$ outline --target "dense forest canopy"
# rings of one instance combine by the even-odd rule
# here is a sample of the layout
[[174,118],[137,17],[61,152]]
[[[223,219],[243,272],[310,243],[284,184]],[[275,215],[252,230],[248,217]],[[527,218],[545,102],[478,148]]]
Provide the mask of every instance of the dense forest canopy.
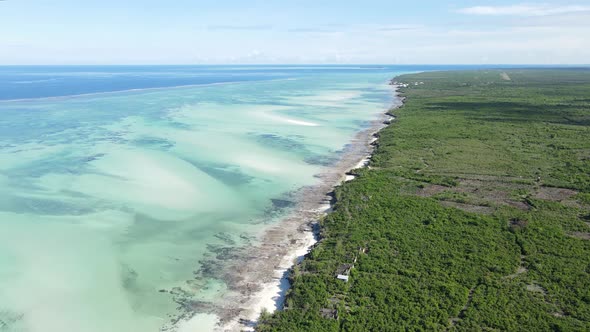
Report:
[[[321,221],[321,241],[291,275],[292,286],[283,311],[261,317],[260,331],[589,331],[590,325],[590,71],[582,69],[528,70],[437,72],[403,75],[393,80],[405,85],[399,92],[406,98],[404,107],[390,111],[396,115],[395,123],[380,132],[370,168],[356,170],[357,178],[336,188],[335,211]],[[341,272],[349,275],[348,283],[336,278]]]

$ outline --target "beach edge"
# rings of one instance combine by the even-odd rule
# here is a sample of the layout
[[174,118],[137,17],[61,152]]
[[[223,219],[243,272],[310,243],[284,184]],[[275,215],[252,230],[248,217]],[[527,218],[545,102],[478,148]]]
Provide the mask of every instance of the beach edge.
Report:
[[[393,95],[390,106],[375,119],[371,123],[370,127],[357,133],[350,143],[351,147],[334,166],[329,167],[329,172],[319,175],[321,184],[302,188],[297,194],[299,200],[298,205],[294,212],[264,232],[262,243],[254,250],[262,251],[261,255],[256,253],[253,260],[264,261],[262,268],[256,263],[258,276],[266,274],[267,278],[254,278],[259,281],[254,287],[255,291],[250,292],[241,299],[239,309],[235,309],[235,302],[229,305],[233,314],[222,314],[216,331],[230,332],[237,331],[254,331],[262,313],[271,313],[283,309],[283,305],[291,285],[288,280],[292,269],[304,259],[321,239],[319,237],[319,221],[331,212],[334,203],[333,192],[342,183],[353,180],[356,176],[351,172],[356,169],[368,167],[378,141],[380,131],[393,123],[395,116],[392,112],[404,105],[404,99],[398,90],[402,87],[393,83],[395,78],[385,84],[391,85]],[[250,281],[243,282],[238,288],[250,290],[252,286]]]

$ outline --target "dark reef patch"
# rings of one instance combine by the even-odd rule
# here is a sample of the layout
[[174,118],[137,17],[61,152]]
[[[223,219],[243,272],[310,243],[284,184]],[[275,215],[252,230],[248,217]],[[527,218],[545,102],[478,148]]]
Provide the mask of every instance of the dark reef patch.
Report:
[[204,172],[227,185],[232,186],[240,185],[248,183],[254,179],[254,177],[247,175],[243,173],[237,169],[232,169],[225,165],[198,165],[197,167]]
[[338,162],[341,156],[337,155],[333,156],[317,155],[313,155],[308,157],[304,158],[304,162],[311,165],[327,166],[331,166]]
[[271,199],[273,206],[278,209],[288,208],[292,207],[296,205],[296,203],[292,201],[283,199]]
[[172,148],[175,144],[167,139],[163,139],[155,137],[143,137],[136,140],[132,141],[132,143],[145,147],[152,147],[159,148],[168,149]]
[[299,142],[297,136],[287,137],[274,134],[255,134],[249,134],[255,136],[256,141],[264,146],[279,150],[287,150],[291,152],[302,153],[308,152],[308,151],[304,144]]

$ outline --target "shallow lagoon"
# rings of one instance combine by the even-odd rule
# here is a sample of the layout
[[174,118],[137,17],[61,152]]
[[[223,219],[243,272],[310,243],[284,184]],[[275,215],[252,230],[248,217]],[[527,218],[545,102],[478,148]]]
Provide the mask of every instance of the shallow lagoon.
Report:
[[[239,246],[255,242],[258,234],[271,224],[279,221],[289,204],[282,201],[289,193],[318,181],[314,176],[334,162],[350,140],[388,107],[393,95],[387,80],[400,72],[389,68],[308,71],[278,68],[276,73],[239,82],[179,87],[0,102],[0,300],[0,331],[56,332],[61,331],[100,332],[158,331],[174,317],[177,305],[167,291],[175,289],[191,299],[208,300],[223,296],[225,288],[223,281],[194,279],[200,261],[217,244]],[[199,329],[208,330],[215,320],[204,315]]]

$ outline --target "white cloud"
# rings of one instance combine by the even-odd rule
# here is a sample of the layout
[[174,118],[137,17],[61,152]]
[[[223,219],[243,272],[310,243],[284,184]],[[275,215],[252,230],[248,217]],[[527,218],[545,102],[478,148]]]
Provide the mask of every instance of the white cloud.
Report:
[[459,13],[473,15],[502,16],[542,16],[566,14],[576,13],[590,11],[590,6],[572,5],[565,5],[531,4],[517,4],[519,5],[503,6],[478,6],[463,8],[458,10]]

